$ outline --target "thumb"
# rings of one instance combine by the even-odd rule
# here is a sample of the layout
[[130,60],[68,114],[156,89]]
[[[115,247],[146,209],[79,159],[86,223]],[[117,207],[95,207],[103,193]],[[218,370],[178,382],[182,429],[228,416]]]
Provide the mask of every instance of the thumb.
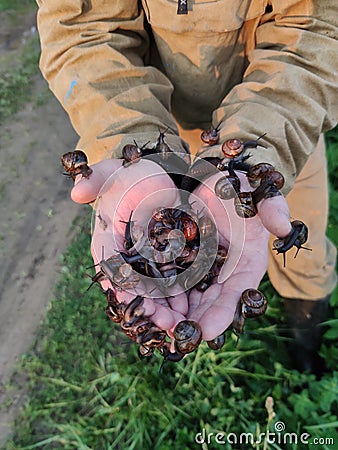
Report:
[[71,192],[71,197],[74,202],[82,204],[86,204],[95,201],[102,187],[105,182],[122,164],[122,160],[118,159],[108,159],[91,166],[92,172],[87,179],[79,175],[76,177],[74,186]]

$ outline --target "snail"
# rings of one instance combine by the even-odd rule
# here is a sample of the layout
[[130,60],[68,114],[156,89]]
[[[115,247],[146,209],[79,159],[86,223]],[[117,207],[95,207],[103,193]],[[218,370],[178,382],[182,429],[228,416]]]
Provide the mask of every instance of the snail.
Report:
[[239,334],[243,333],[244,323],[246,318],[256,318],[264,314],[267,308],[267,301],[263,293],[256,289],[250,289],[243,291],[239,302],[237,306],[236,310],[232,324],[232,328]]
[[155,145],[155,151],[161,155],[164,160],[168,159],[169,153],[172,153],[172,151],[168,144],[164,142],[165,132],[160,132],[158,139]]
[[265,178],[261,183],[251,194],[254,205],[257,205],[261,200],[281,195],[281,194],[274,182],[272,181],[268,178]]
[[217,144],[217,143],[219,139],[219,133],[218,135],[220,124],[219,124],[214,128],[210,128],[212,129],[202,131],[200,138],[201,138],[202,142],[206,144],[211,146]]
[[208,238],[209,236],[213,236],[216,234],[217,230],[216,226],[213,220],[208,216],[203,215],[198,221],[198,225],[199,229],[200,237],[201,240]]
[[234,202],[235,210],[239,217],[246,218],[250,218],[254,217],[257,213],[257,211],[251,192],[241,192],[235,197]]
[[191,193],[199,185],[201,181],[210,176],[214,174],[218,173],[218,167],[222,160],[218,157],[207,157],[205,158],[198,158],[190,167],[182,179],[180,188],[184,191]]
[[161,373],[164,366],[167,362],[177,362],[181,361],[184,357],[185,355],[182,353],[175,351],[174,353],[170,352],[170,343],[169,343],[165,341],[162,345],[158,347],[159,352],[162,354],[163,358],[164,358],[159,370],[159,373]]
[[228,176],[224,176],[219,179],[216,183],[214,188],[216,196],[223,200],[228,200],[234,198],[237,194],[237,193],[232,183],[230,178]]
[[300,249],[311,251],[312,249],[302,246],[307,241],[308,237],[308,228],[303,222],[299,220],[291,221],[291,226],[292,228],[290,232],[286,237],[282,238],[277,238],[273,243],[273,250],[277,250],[277,254],[283,253],[283,264],[285,268],[286,262],[285,253],[291,249],[294,245],[297,249],[294,258],[296,258]]
[[274,184],[278,190],[282,189],[283,185],[284,187],[285,180],[283,175],[278,171],[274,170],[267,175],[265,179],[270,182]]
[[142,317],[145,311],[144,307],[141,305],[143,305],[144,297],[138,295],[128,304],[124,312],[124,316],[123,320],[126,326],[127,325],[131,325],[137,318]]
[[194,321],[188,320],[183,320],[177,324],[175,328],[173,333],[175,340],[175,348],[178,353],[183,354],[193,352],[197,348],[200,343],[202,339],[202,331],[198,323]]
[[141,358],[145,357],[149,357],[153,355],[154,353],[155,348],[153,347],[149,347],[145,345],[140,345],[139,350],[138,348],[139,353],[139,357]]
[[134,163],[138,162],[142,156],[142,150],[137,144],[135,140],[133,144],[127,144],[123,147],[122,152],[123,162],[123,166],[126,167],[131,164]]
[[127,251],[128,250],[132,248],[134,244],[132,238],[132,227],[134,223],[131,219],[132,217],[133,211],[131,211],[127,222],[122,220],[119,221],[126,224],[126,225],[124,237],[124,247]]
[[113,290],[109,288],[105,293],[108,305],[106,308],[106,313],[110,320],[111,320],[116,323],[117,323],[121,322],[124,316],[124,312],[126,307],[123,303],[118,302],[118,301],[115,294]]
[[131,339],[137,343],[139,343],[143,334],[147,332],[151,327],[153,325],[151,321],[147,318],[134,318],[136,319],[132,322],[130,323],[126,323],[123,319],[120,323],[121,329],[127,337],[131,338]]
[[221,150],[226,158],[233,158],[239,155],[244,149],[244,145],[239,139],[233,138],[235,139],[229,139],[224,142],[221,147]]
[[149,348],[160,347],[164,343],[166,336],[166,331],[162,330],[153,324],[152,325],[143,335],[142,334],[138,340],[138,341],[141,345],[146,347]]
[[218,350],[222,348],[224,346],[225,342],[225,333],[223,333],[211,340],[207,341],[206,341],[209,348],[213,349],[214,350]]
[[255,140],[250,140],[242,142],[241,140],[236,138],[232,139],[229,139],[222,144],[221,149],[222,152],[226,158],[235,158],[247,148],[255,148],[259,146],[266,148],[261,144],[257,142],[267,134],[265,133],[259,137]]
[[70,151],[66,153],[61,157],[61,161],[67,175],[69,175],[75,181],[76,176],[81,174],[83,178],[87,178],[92,174],[92,169],[88,166],[88,162],[86,154],[80,150]]
[[198,227],[195,221],[190,218],[191,217],[186,216],[181,219],[183,229],[183,233],[185,238],[187,242],[191,241],[197,237],[198,231]]
[[250,183],[251,184],[264,178],[274,171],[274,166],[268,163],[260,163],[250,167],[247,172],[247,177]]

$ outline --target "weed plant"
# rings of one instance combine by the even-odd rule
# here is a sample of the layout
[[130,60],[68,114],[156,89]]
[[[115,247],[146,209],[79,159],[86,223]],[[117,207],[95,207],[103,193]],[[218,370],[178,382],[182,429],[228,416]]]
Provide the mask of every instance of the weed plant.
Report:
[[[321,353],[326,362],[326,372],[320,380],[311,375],[301,374],[290,367],[281,301],[268,280],[264,278],[260,287],[269,297],[268,311],[262,319],[246,322],[246,333],[237,341],[237,337],[229,333],[224,347],[219,351],[212,351],[203,343],[196,352],[177,364],[167,364],[159,374],[162,357],[139,360],[136,348],[105,315],[105,299],[97,286],[86,292],[90,280],[84,275],[91,262],[89,251],[90,235],[88,225],[77,224],[76,238],[63,258],[60,281],[45,321],[40,330],[34,349],[23,357],[18,372],[26,374],[29,393],[22,413],[16,423],[11,440],[7,442],[5,449],[65,449],[122,450],[145,449],[160,450],[203,449],[319,449],[332,450],[338,442],[337,394],[338,386],[337,358],[338,316],[336,307],[327,323]],[[327,135],[331,201],[337,194],[337,158],[338,134],[336,130]],[[338,241],[336,203],[331,205],[329,233],[336,245]],[[300,442],[301,433],[309,433],[308,444]],[[332,307],[337,306],[337,294],[331,298]],[[276,432],[278,426],[286,428],[280,433]],[[267,439],[267,430],[274,434]]]

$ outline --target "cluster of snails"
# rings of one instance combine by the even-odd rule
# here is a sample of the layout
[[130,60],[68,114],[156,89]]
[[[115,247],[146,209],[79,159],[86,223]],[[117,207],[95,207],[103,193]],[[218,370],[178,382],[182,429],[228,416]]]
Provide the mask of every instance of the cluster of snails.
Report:
[[[156,326],[148,317],[144,315],[145,311],[143,305],[144,297],[138,295],[127,305],[118,301],[113,290],[109,288],[105,293],[107,301],[106,313],[109,319],[116,323],[120,324],[121,330],[132,340],[139,345],[139,355],[142,357],[151,357],[156,349],[163,357],[163,363],[170,361],[173,362],[178,362],[186,355],[196,350],[202,340],[202,330],[197,322],[190,320],[184,320],[179,322],[176,326],[173,332],[174,339],[174,352],[170,351],[171,344],[167,339],[167,333]],[[246,318],[255,318],[260,316],[265,313],[267,306],[267,302],[265,297],[260,291],[253,289],[248,289],[243,292],[237,307],[233,322],[231,328],[239,334],[243,332],[244,322]],[[208,347],[214,350],[219,350],[225,344],[225,330],[223,333],[212,340],[207,341]]]
[[136,273],[153,278],[155,283],[160,289],[169,288],[177,282],[186,290],[193,288],[203,291],[207,289],[218,274],[227,257],[228,249],[222,245],[218,245],[216,238],[216,227],[213,221],[207,216],[199,217],[190,210],[190,205],[186,205],[190,212],[178,208],[169,208],[159,207],[154,210],[148,225],[146,234],[138,228],[136,240],[133,230],[133,222],[130,217],[126,224],[124,240],[125,251],[118,252],[126,264]]
[[[275,170],[274,166],[268,163],[260,163],[252,166],[246,162],[252,155],[244,155],[244,151],[249,148],[265,147],[258,141],[266,135],[264,134],[254,140],[242,141],[238,138],[226,140],[221,146],[221,151],[224,157],[207,157],[203,159],[198,159],[188,170],[182,181],[182,188],[190,192],[204,179],[219,171],[228,171],[228,175],[219,179],[215,185],[215,195],[224,200],[234,199],[235,212],[241,217],[246,218],[254,217],[257,213],[257,204],[262,200],[271,197],[281,195],[280,191],[284,185],[284,177],[279,171]],[[291,221],[291,232],[283,238],[279,237],[273,242],[273,249],[279,254],[283,254],[283,260],[285,268],[285,253],[295,246],[297,250],[295,256],[296,257],[300,249],[312,250],[302,245],[308,240],[308,228],[301,220]],[[219,143],[219,125],[201,133],[201,139],[203,143],[210,146]],[[244,173],[254,190],[241,192],[241,183],[236,171]]]
[[[156,326],[145,314],[144,297],[138,295],[127,305],[116,300],[116,291],[135,289],[143,276],[151,277],[158,288],[168,300],[166,290],[178,283],[188,295],[193,288],[203,292],[216,280],[223,265],[227,261],[228,247],[218,244],[216,224],[207,216],[193,212],[188,200],[190,194],[201,181],[215,173],[227,171],[227,175],[221,177],[215,185],[215,195],[224,200],[233,199],[237,214],[244,219],[256,216],[257,205],[262,199],[279,195],[285,179],[270,163],[251,165],[246,162],[251,155],[244,155],[246,149],[261,146],[260,140],[264,135],[255,140],[228,139],[221,146],[222,157],[198,158],[190,167],[173,152],[165,141],[165,132],[160,132],[155,145],[147,147],[149,142],[140,147],[136,142],[124,146],[122,150],[123,166],[126,167],[150,156],[172,176],[181,193],[182,205],[175,208],[158,207],[154,210],[146,229],[134,226],[131,213],[129,219],[125,222],[124,249],[106,258],[103,249],[98,271],[92,278],[92,284],[108,279],[113,287],[104,291],[107,301],[106,313],[110,320],[120,325],[122,331],[138,345],[140,356],[151,356],[156,349],[166,361],[179,361],[198,347],[202,339],[202,332],[198,323],[191,320],[184,320],[178,323],[173,331],[175,352],[171,352],[171,344],[167,340],[167,333]],[[230,328],[240,335],[243,331],[245,318],[259,317],[266,312],[267,304],[265,296],[257,289],[247,289],[242,293]],[[276,239],[273,244],[275,252],[283,254],[285,266],[285,253],[294,246],[299,250],[307,240],[308,230],[303,222],[296,220],[291,223],[292,231],[285,237]],[[74,179],[79,175],[87,179],[92,172],[84,152],[77,150],[62,155],[61,161],[67,175]],[[201,133],[201,140],[208,145],[216,145],[219,140],[219,126]],[[218,350],[224,345],[226,331],[207,343],[211,349]],[[238,171],[244,173],[253,189],[249,192],[242,191]],[[107,225],[99,213],[99,224],[106,229]]]
[[257,213],[257,204],[263,199],[276,196],[281,195],[280,190],[284,184],[284,178],[282,174],[274,169],[273,165],[266,163],[262,163],[248,167],[246,175],[251,185],[255,185],[260,184],[252,191],[241,191],[241,185],[240,180],[234,169],[235,160],[230,160],[227,167],[229,174],[220,178],[215,185],[215,194],[220,198],[224,200],[234,199],[235,212],[241,217],[246,218],[254,217]]
[[141,147],[137,144],[135,139],[133,144],[127,144],[122,148],[122,152],[123,164],[126,167],[131,164],[139,161],[141,157],[144,157],[153,154],[160,154],[163,160],[168,159],[169,155],[172,151],[168,144],[165,141],[165,131],[161,132],[160,130],[158,138],[154,146],[148,148],[149,141]]
[[139,356],[146,357],[152,356],[156,349],[164,358],[164,362],[169,361],[177,362],[182,359],[184,355],[194,351],[202,340],[202,333],[199,325],[195,322],[187,320],[183,320],[177,324],[174,330],[175,344],[175,352],[170,352],[170,342],[166,341],[167,333],[156,326],[148,317],[144,315],[145,311],[143,305],[144,297],[138,295],[127,305],[118,301],[114,292],[112,289],[108,289],[105,293],[107,301],[106,313],[110,320],[120,324],[121,330],[131,339],[139,345]]

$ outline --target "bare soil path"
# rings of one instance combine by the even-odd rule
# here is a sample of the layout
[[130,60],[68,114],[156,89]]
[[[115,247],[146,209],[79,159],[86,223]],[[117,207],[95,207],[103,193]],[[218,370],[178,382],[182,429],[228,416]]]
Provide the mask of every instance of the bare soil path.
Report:
[[[10,430],[10,425],[22,401],[23,391],[9,391],[4,389],[11,378],[17,359],[31,347],[39,324],[45,313],[59,275],[59,256],[66,248],[71,238],[71,224],[80,213],[81,207],[72,203],[69,197],[71,182],[61,174],[60,155],[76,147],[77,137],[69,123],[68,118],[58,103],[48,91],[47,84],[39,74],[35,77],[33,89],[34,99],[13,117],[0,127],[0,330],[0,448],[4,442]],[[6,45],[0,46],[0,52],[15,50],[17,37],[35,24],[35,15],[29,15],[21,28],[12,32],[6,28]]]

